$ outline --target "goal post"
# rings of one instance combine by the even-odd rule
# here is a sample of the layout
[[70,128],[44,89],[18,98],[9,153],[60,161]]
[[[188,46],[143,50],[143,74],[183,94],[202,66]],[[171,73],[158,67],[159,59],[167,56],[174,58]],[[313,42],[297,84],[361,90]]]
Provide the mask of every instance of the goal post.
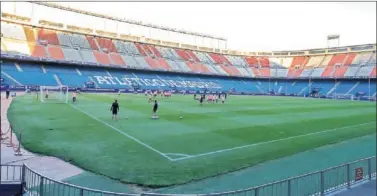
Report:
[[332,93],[332,98],[335,99],[341,99],[350,100],[354,100],[354,95],[352,94],[346,94],[334,93],[333,95]]
[[41,102],[46,103],[68,103],[68,86],[62,85],[60,86],[40,86],[40,94],[39,98]]

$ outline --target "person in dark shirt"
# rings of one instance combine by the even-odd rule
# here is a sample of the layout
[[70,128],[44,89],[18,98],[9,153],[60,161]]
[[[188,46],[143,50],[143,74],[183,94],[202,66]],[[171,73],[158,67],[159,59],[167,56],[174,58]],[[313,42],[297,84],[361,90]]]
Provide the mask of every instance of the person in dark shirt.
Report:
[[200,98],[200,106],[202,106],[203,101],[204,97],[203,94]]
[[110,107],[110,111],[112,111],[112,119],[118,120],[117,115],[117,114],[119,111],[119,105],[116,99],[112,104],[111,109]]
[[8,99],[10,94],[10,91],[8,87],[6,90],[6,99]]
[[153,118],[157,118],[156,115],[156,113],[158,109],[158,104],[156,99],[153,107],[152,119]]

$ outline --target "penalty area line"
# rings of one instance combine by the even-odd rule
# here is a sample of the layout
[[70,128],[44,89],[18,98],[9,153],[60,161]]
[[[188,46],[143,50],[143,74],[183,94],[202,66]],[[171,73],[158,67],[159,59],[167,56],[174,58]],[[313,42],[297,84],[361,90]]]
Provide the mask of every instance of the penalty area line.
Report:
[[164,157],[170,161],[172,161],[174,160],[165,154],[156,149],[145,143],[130,135],[109,124],[88,113],[77,107],[71,104],[69,104],[70,106],[79,111],[85,114],[101,123],[109,127],[125,136],[146,147],[151,150],[159,154]]
[[331,129],[324,130],[322,131],[316,132],[300,135],[284,138],[257,143],[246,145],[235,147],[233,148],[223,149],[215,151],[193,155],[189,155],[186,157],[184,157],[172,159],[172,161],[179,161],[194,158],[199,157],[216,154],[245,148],[257,146],[271,143],[293,139],[313,135],[329,132],[334,131],[350,128],[357,127],[370,124],[374,124],[377,122],[375,121],[373,122],[362,123],[360,124],[347,126]]

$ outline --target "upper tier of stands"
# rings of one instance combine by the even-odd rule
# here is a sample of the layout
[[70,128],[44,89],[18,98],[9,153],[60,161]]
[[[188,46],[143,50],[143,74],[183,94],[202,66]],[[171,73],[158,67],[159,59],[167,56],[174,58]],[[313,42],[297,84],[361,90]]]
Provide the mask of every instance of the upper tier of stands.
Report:
[[2,52],[21,54],[30,56],[41,59],[51,59],[106,66],[127,67],[142,69],[159,70],[182,72],[189,72],[218,75],[252,77],[293,77],[297,78],[318,77],[334,77],[338,78],[347,77],[376,77],[376,56],[375,52],[350,52],[324,55],[271,57],[267,56],[238,56],[204,52],[177,48],[172,48],[142,43],[138,43],[99,37],[57,31],[31,27],[2,21],[1,26],[2,31],[1,48]]

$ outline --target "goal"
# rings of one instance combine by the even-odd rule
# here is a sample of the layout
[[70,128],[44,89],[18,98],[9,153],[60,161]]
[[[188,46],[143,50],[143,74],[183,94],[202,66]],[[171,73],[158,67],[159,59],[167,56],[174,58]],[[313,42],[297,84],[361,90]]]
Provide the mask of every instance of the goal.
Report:
[[68,86],[62,85],[60,86],[40,86],[40,101],[44,103],[68,103]]
[[334,93],[333,95],[332,93],[332,98],[335,99],[341,99],[350,100],[354,100],[354,95],[352,94],[344,94]]

